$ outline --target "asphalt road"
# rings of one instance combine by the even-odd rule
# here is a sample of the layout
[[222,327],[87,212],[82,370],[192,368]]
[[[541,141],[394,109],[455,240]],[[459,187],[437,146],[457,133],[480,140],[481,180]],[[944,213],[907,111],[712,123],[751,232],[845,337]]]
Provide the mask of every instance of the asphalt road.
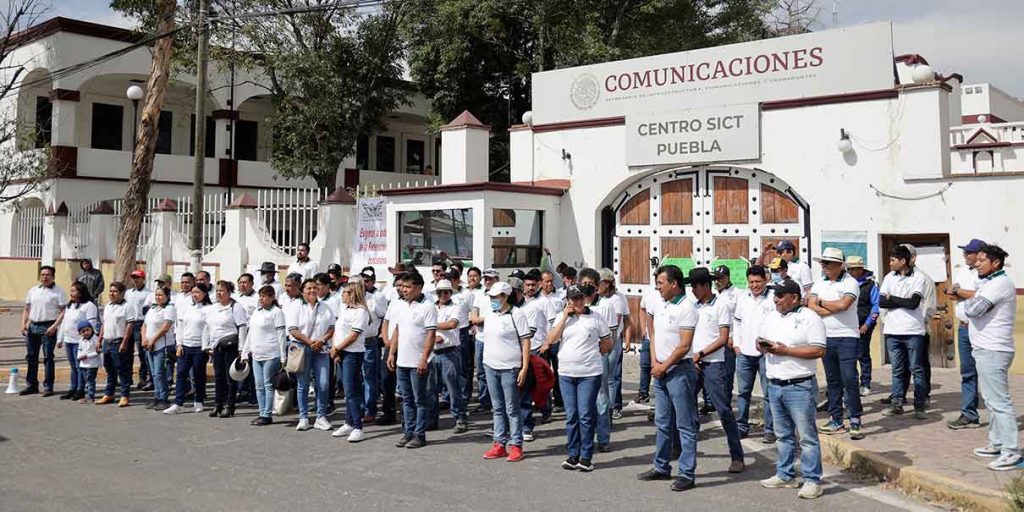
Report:
[[[319,431],[295,432],[292,416],[270,427],[249,427],[256,410],[244,407],[234,419],[211,419],[205,414],[161,415],[137,405],[125,408],[67,403],[53,398],[0,396],[0,511],[79,511],[84,510],[153,511],[222,510],[269,511],[298,510],[582,510],[791,510],[868,511],[924,509],[920,503],[844,474],[828,471],[826,495],[814,501],[798,500],[795,490],[766,490],[757,481],[774,473],[774,449],[746,439],[748,471],[737,475],[726,473],[729,458],[721,430],[712,423],[703,424],[699,448],[697,488],[680,494],[669,491],[669,482],[639,483],[634,475],[649,468],[654,440],[653,426],[636,410],[616,424],[611,453],[595,455],[595,472],[587,474],[562,470],[564,436],[560,417],[538,428],[538,440],[526,445],[526,459],[518,464],[481,459],[490,442],[483,434],[490,416],[474,416],[470,433],[452,435],[450,419],[442,419],[442,431],[428,432],[429,446],[415,451],[393,447],[399,428],[369,426],[366,441],[354,445]],[[333,418],[340,424],[340,408]]]

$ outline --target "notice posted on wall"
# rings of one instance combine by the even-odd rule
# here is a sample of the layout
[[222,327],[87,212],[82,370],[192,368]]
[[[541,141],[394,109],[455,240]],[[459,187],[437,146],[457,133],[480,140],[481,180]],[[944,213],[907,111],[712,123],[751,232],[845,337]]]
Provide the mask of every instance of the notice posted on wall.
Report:
[[916,263],[917,268],[923,270],[934,282],[939,283],[946,281],[948,277],[947,268],[947,258],[944,247],[940,246],[922,246],[916,248],[917,252]]
[[354,274],[360,272],[365,266],[373,266],[378,280],[386,279],[387,273],[387,233],[384,198],[364,198],[358,200],[356,207],[357,216],[355,237],[351,257],[350,272]]

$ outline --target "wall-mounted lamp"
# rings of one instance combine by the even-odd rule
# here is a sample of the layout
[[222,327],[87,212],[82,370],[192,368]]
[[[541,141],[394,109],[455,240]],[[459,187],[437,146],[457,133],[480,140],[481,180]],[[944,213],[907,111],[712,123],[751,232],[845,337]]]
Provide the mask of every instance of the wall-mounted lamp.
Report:
[[563,161],[571,160],[572,157],[570,153],[568,153],[563,147],[562,152],[562,157]]
[[526,111],[522,116],[522,123],[528,126],[533,127],[533,116],[532,111]]
[[916,64],[911,71],[911,77],[915,83],[927,83],[935,80],[935,75],[931,67],[926,64]]
[[845,129],[840,129],[840,138],[837,144],[837,149],[842,153],[846,153],[852,150],[852,143]]

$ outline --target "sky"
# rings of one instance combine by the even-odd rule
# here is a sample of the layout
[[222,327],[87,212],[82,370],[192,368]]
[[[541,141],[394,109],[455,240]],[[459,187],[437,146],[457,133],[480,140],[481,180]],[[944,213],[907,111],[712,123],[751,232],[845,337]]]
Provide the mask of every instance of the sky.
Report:
[[[935,71],[946,75],[956,72],[964,76],[966,83],[988,82],[1017,97],[1024,98],[1024,60],[1019,51],[1019,32],[1024,20],[1024,0],[838,0],[840,27],[887,20],[893,22],[895,54],[916,53],[925,57]],[[109,0],[44,0],[52,3],[52,14],[130,28],[130,22],[109,8]],[[832,27],[832,0],[817,0],[822,9],[814,31]]]

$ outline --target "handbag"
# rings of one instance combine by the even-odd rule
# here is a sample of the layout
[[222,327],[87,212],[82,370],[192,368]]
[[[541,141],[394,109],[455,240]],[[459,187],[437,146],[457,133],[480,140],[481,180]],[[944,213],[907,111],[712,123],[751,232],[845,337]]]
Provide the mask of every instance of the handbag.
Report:
[[272,383],[273,387],[276,391],[285,392],[289,391],[293,387],[292,378],[284,368],[278,370],[272,378]]
[[235,335],[230,335],[218,340],[215,346],[216,348],[223,347],[237,347],[239,342],[239,338],[238,334],[233,334]]
[[306,355],[305,346],[295,343],[291,343],[288,348],[287,355],[287,361],[284,368],[289,373],[297,374],[305,369],[305,357]]

